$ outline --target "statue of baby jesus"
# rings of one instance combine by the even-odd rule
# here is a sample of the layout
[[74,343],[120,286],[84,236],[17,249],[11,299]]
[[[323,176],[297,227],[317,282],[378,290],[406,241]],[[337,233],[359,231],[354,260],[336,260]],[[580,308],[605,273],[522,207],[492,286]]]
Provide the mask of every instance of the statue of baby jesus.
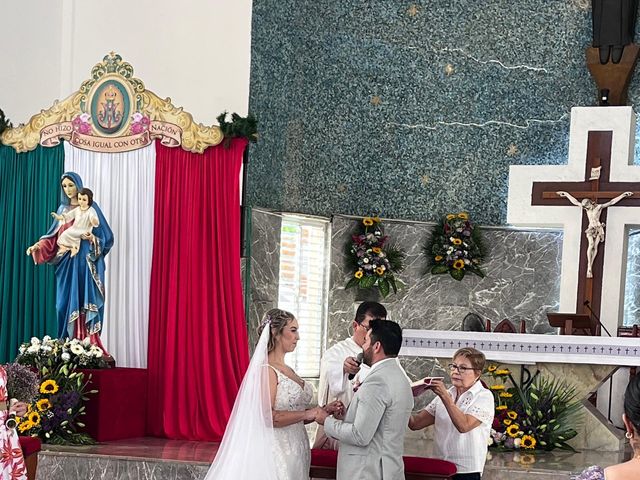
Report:
[[78,203],[78,207],[68,212],[61,214],[51,213],[52,217],[60,222],[67,223],[74,220],[74,224],[61,233],[57,241],[59,247],[58,256],[70,251],[73,258],[79,251],[81,240],[88,238],[94,227],[99,227],[99,220],[95,209],[90,206],[93,204],[93,193],[89,188],[84,188],[77,194]]

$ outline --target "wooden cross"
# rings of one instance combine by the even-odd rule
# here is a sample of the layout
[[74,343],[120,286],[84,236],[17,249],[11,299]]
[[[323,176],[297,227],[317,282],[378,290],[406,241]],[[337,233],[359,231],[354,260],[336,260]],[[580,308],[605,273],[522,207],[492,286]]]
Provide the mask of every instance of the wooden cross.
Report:
[[[633,196],[623,199],[614,206],[619,207],[627,207],[631,206],[640,207],[640,182],[616,182],[610,181],[611,164],[611,152],[613,132],[609,131],[588,131],[587,156],[583,182],[533,182],[531,201],[531,205],[546,206],[565,206],[569,204],[568,200],[557,195],[556,191],[566,191],[579,200],[587,198],[599,203],[604,203],[618,196],[625,191],[633,192]],[[604,256],[603,252],[607,237],[606,220],[608,210],[604,209],[601,214],[600,220],[605,226],[605,241],[598,246],[598,251],[593,266],[593,278],[587,278],[587,239],[583,232],[580,243],[580,262],[576,303],[576,313],[590,314],[585,304],[587,300],[595,313],[600,317]],[[582,220],[582,232],[586,231],[588,224],[587,217],[583,213]]]

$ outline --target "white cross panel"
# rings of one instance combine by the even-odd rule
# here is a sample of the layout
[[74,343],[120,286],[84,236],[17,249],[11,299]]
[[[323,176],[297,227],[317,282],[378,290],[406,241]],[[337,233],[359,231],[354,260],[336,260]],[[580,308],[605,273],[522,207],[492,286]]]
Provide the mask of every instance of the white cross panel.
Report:
[[[640,182],[640,166],[632,166],[635,140],[635,115],[631,107],[572,107],[568,164],[557,166],[510,166],[507,222],[517,226],[540,227],[561,227],[564,231],[563,240],[559,312],[575,313],[579,268],[580,242],[585,233],[581,230],[583,210],[576,206],[531,206],[532,182],[586,182],[585,174],[588,131],[613,131],[610,181]],[[640,225],[640,207],[607,207],[604,245],[599,248],[598,256],[604,247],[603,281],[600,320],[614,336],[623,312],[624,290],[625,283],[628,230],[630,225]]]

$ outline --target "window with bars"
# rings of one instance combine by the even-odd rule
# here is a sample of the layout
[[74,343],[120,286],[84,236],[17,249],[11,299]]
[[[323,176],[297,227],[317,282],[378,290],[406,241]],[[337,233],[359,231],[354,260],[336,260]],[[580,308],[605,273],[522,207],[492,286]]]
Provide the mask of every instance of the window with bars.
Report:
[[292,312],[298,320],[300,339],[294,352],[287,355],[286,362],[302,377],[319,377],[322,341],[327,315],[327,297],[330,225],[328,221],[296,215],[284,214],[282,218],[280,256],[278,303],[279,308]]

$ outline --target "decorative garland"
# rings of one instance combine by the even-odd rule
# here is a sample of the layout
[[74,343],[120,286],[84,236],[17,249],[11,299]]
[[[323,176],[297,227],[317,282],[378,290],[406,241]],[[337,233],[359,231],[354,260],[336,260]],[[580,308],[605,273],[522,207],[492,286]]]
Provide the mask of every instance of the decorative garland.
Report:
[[236,113],[231,114],[232,122],[227,122],[226,120],[227,112],[225,111],[217,117],[220,129],[224,136],[223,145],[228,149],[232,138],[245,138],[252,142],[256,142],[258,137],[257,132],[257,119],[250,113],[245,119]]
[[348,266],[352,271],[352,276],[345,286],[346,289],[357,286],[363,289],[378,288],[383,298],[387,297],[392,289],[395,294],[402,283],[395,275],[403,270],[406,254],[395,246],[387,246],[388,236],[384,235],[384,230],[381,219],[377,217],[365,217],[359,224],[358,229],[346,246],[347,260]]
[[12,123],[8,120],[10,119],[6,118],[4,113],[1,108],[0,111],[0,136],[7,128],[12,128]]
[[430,273],[435,274],[449,273],[451,277],[459,281],[463,279],[467,271],[484,278],[485,274],[480,267],[485,255],[485,249],[479,231],[469,219],[469,214],[465,212],[455,214],[448,214],[439,225],[435,227],[431,236],[424,247],[424,252],[429,260]]

